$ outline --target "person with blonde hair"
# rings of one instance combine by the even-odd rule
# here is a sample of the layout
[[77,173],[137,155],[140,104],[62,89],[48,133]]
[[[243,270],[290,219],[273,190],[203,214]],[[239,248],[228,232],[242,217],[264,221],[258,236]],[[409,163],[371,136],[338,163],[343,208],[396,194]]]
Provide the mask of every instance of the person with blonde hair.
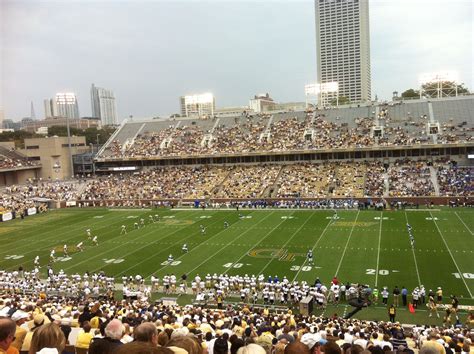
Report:
[[49,323],[40,327],[34,332],[29,350],[29,354],[46,353],[50,354],[56,353],[60,354],[64,350],[66,343],[66,339],[63,332],[57,324],[53,323]]

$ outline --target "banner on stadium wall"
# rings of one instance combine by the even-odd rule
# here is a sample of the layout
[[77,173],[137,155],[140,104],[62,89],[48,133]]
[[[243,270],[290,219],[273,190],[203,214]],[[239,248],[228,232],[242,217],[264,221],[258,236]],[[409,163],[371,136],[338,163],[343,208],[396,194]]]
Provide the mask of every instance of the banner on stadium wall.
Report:
[[1,220],[4,221],[8,221],[13,219],[13,214],[11,212],[8,212],[1,214]]
[[35,215],[37,212],[36,208],[32,207],[34,208],[28,208],[27,210],[27,214],[28,216],[33,215]]
[[66,201],[66,205],[67,207],[72,206],[76,206],[76,201]]

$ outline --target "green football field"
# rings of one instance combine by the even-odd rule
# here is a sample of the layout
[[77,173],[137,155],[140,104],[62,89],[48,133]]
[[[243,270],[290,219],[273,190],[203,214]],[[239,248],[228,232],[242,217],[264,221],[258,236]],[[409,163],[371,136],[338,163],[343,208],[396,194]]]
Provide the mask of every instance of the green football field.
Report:
[[[445,295],[456,294],[464,304],[474,304],[474,209],[446,209],[391,211],[338,211],[338,219],[333,219],[333,212],[321,210],[224,210],[116,209],[90,208],[86,209],[63,209],[0,224],[0,269],[13,270],[21,266],[32,270],[34,257],[38,255],[43,266],[48,263],[50,250],[55,248],[58,259],[54,266],[55,270],[63,269],[66,273],[103,271],[116,277],[139,274],[146,277],[155,274],[159,277],[173,273],[180,277],[184,273],[191,277],[198,273],[202,276],[208,273],[247,274],[263,274],[313,282],[318,277],[327,284],[335,275],[342,281],[358,282],[377,287],[407,286],[410,293],[416,285],[423,284],[427,290],[442,286]],[[95,246],[87,239],[86,231],[89,227],[98,238],[99,245]],[[416,246],[411,248],[406,225],[407,221],[412,226]],[[308,249],[314,249],[314,265],[309,265],[306,259]],[[61,258],[64,243],[70,247],[70,257]],[[84,252],[76,252],[74,246],[84,240]],[[148,215],[160,215],[160,222],[151,223]],[[146,225],[138,230],[133,227],[143,217]],[[120,236],[121,225],[126,225],[128,233]],[[181,249],[185,242],[190,251],[184,254]],[[168,264],[168,254],[174,255],[174,262]],[[203,236],[200,231],[200,224],[207,229]],[[229,227],[224,229],[224,221],[229,222]]]

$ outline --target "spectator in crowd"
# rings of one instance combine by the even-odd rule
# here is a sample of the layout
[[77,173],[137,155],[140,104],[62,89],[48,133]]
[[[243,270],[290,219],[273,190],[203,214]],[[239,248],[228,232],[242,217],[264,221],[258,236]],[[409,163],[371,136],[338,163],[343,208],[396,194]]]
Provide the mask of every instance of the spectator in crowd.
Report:
[[20,351],[27,333],[27,330],[21,326],[29,319],[29,314],[21,310],[16,310],[11,317],[11,318],[16,324],[15,340],[14,341],[12,345],[14,347]]
[[7,353],[7,352],[12,345],[15,339],[16,326],[15,322],[8,318],[0,318],[0,353]]
[[[168,348],[162,347],[155,347],[151,346],[147,343],[139,341],[137,342],[131,342],[126,344],[119,347],[114,354],[169,354],[173,354],[174,352]],[[186,354],[184,350],[182,354]]]
[[[185,350],[189,354],[199,354],[203,353],[203,348],[196,339],[196,338],[189,335],[179,334],[171,338],[171,339],[167,344],[167,348],[171,349],[174,353],[179,353],[182,352],[178,349]],[[214,345],[214,354],[219,354],[216,351],[216,347]]]
[[62,331],[57,324],[53,323],[49,323],[42,326],[35,331],[32,338],[31,345],[29,350],[29,354],[38,354],[36,353],[45,354],[61,354],[65,347],[66,343],[66,339]]
[[123,343],[119,340],[122,338],[124,331],[123,327],[122,322],[117,319],[113,319],[106,325],[105,330],[105,338],[94,338],[90,344],[89,349],[89,354],[113,354],[118,348]]
[[153,346],[157,346],[158,342],[158,332],[156,326],[151,323],[146,322],[137,326],[134,330],[133,336],[135,341],[145,342]]
[[83,324],[82,328],[78,333],[76,340],[76,344],[75,345],[77,348],[88,349],[92,340],[95,334],[91,332],[91,326],[89,322],[90,321],[85,321]]
[[29,322],[29,330],[26,335],[24,340],[23,343],[21,351],[29,351],[34,333],[34,332],[40,328],[44,325],[50,323],[50,321],[46,316],[41,313],[38,313],[33,316],[33,320]]

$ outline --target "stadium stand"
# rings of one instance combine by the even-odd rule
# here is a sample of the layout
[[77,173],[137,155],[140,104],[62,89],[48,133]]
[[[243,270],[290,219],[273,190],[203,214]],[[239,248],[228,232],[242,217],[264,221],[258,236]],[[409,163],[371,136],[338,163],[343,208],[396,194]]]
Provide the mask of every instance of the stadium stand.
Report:
[[38,165],[37,161],[28,161],[27,157],[18,152],[17,151],[0,146],[0,170],[7,169],[16,169],[29,166],[36,166]]
[[[137,122],[133,121],[124,123],[119,130],[109,141],[98,156],[99,161],[134,158],[180,157],[187,156],[216,155],[234,153],[294,151],[326,149],[346,149],[353,148],[410,146],[424,144],[458,144],[472,141],[473,122],[472,113],[473,97],[467,96],[454,99],[412,101],[336,109],[318,110],[311,112],[280,112],[260,114],[248,114],[239,116],[208,119],[187,119],[189,118]],[[440,130],[435,137],[429,129],[429,124],[439,125]],[[382,128],[380,136],[374,134],[374,129]]]

